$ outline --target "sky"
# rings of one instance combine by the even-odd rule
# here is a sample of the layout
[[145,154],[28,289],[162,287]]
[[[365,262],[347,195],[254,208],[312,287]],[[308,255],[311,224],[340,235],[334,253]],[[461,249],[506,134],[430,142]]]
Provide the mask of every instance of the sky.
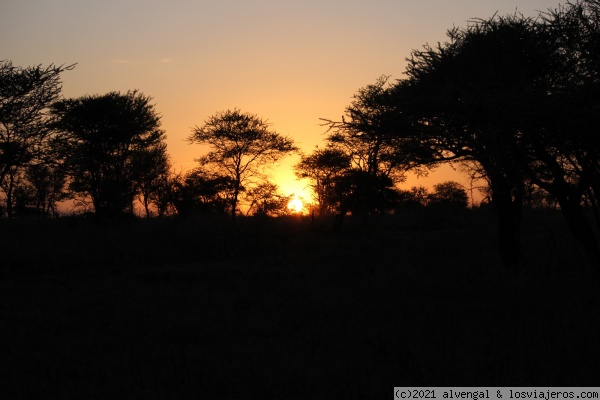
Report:
[[[420,49],[424,44],[444,41],[447,29],[465,25],[469,20],[517,12],[529,16],[559,6],[560,0],[262,0],[194,0],[0,0],[0,58],[21,66],[77,63],[76,69],[63,73],[63,96],[67,98],[135,89],[153,98],[167,136],[168,151],[177,172],[192,169],[206,148],[186,141],[192,130],[217,112],[236,108],[268,120],[273,130],[292,138],[305,154],[323,143],[325,129],[319,118],[339,120],[358,89],[374,82],[380,75],[390,75],[392,80],[401,79],[412,49]],[[299,156],[285,158],[273,171],[274,179],[284,193],[307,197],[306,182],[297,181],[292,170]],[[469,186],[464,174],[444,166],[425,178],[410,177],[400,186],[406,189],[416,185],[430,186],[451,179]]]

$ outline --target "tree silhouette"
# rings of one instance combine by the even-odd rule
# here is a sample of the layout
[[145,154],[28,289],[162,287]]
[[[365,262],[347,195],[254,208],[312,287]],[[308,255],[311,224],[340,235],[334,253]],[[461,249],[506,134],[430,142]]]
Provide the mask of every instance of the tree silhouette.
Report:
[[25,172],[26,184],[26,190],[32,194],[26,205],[26,206],[35,208],[39,216],[46,215],[51,215],[55,216],[59,213],[56,207],[56,203],[67,198],[64,190],[67,178],[65,174],[64,166],[59,163],[49,163],[40,163],[28,165]]
[[230,211],[229,209],[231,202],[229,197],[231,194],[234,183],[229,177],[214,174],[202,168],[197,168],[187,173],[183,176],[179,175],[172,178],[170,185],[170,201],[176,209],[178,215],[183,216],[204,213],[211,213],[224,214]]
[[394,182],[391,177],[383,173],[371,173],[352,166],[352,156],[345,151],[335,145],[330,145],[324,149],[317,149],[311,154],[302,156],[301,161],[295,165],[295,173],[300,178],[309,179],[318,204],[318,210],[320,214],[336,214],[335,231],[340,230],[346,214],[350,212],[354,215],[364,216],[374,213],[381,213],[393,209],[393,203],[397,197],[397,192],[394,188]]
[[397,207],[420,208],[426,207],[428,205],[430,194],[427,189],[423,186],[414,186],[409,190],[397,190],[397,198],[396,205]]
[[543,105],[542,125],[530,124],[527,128],[530,134],[524,137],[527,141],[529,155],[528,174],[532,183],[549,193],[555,198],[573,234],[583,246],[594,263],[600,268],[600,251],[598,240],[586,216],[584,206],[592,206],[599,228],[600,222],[598,214],[598,196],[600,192],[600,150],[596,132],[600,123],[600,2],[593,0],[585,0],[570,3],[544,15],[544,26],[554,44],[555,67],[548,76],[548,94],[537,103]]
[[595,264],[600,265],[600,253],[597,240],[584,213],[585,201],[596,207],[600,167],[600,153],[594,133],[600,123],[599,108],[600,11],[597,1],[577,1],[543,15],[537,19],[524,17],[518,14],[473,21],[467,27],[451,29],[448,34],[449,41],[414,51],[408,60],[407,79],[398,83],[394,90],[397,136],[408,137],[418,134],[416,142],[426,149],[436,149],[426,163],[457,159],[468,162],[488,181],[499,220],[499,250],[502,261],[507,267],[516,269],[521,261],[519,237],[522,207],[527,186],[533,184],[555,197],[572,232],[582,244]]
[[362,88],[354,95],[354,99],[348,107],[341,121],[323,119],[328,129],[328,135],[326,139],[329,144],[338,148],[350,157],[352,168],[365,172],[370,175],[375,176],[382,174],[386,176],[393,176],[398,173],[402,173],[407,167],[408,163],[403,161],[400,154],[402,148],[399,137],[394,134],[395,126],[391,125],[393,109],[389,100],[391,90],[387,84],[389,77],[383,76],[377,79],[376,83]]
[[230,211],[233,221],[236,217],[240,195],[245,186],[255,183],[250,180],[264,181],[264,170],[284,156],[297,150],[291,139],[271,130],[268,123],[257,116],[234,109],[220,112],[207,119],[202,127],[196,127],[188,140],[192,143],[205,144],[210,146],[210,151],[198,160],[202,166],[209,168],[218,174],[230,178],[233,184],[230,196]]
[[405,172],[424,166],[419,160],[431,151],[423,146],[414,146],[414,138],[397,135],[398,121],[394,104],[394,87],[388,84],[389,77],[381,76],[375,83],[359,89],[350,105],[346,109],[341,121],[323,119],[328,129],[327,141],[329,146],[347,154],[352,167],[346,172],[343,180],[339,182],[340,187],[347,187],[350,197],[343,200],[339,209],[338,220],[342,220],[345,213],[353,209],[352,213],[366,215],[379,212],[386,208],[384,199],[394,195],[392,189],[394,185],[403,181]]
[[157,202],[159,201],[158,197],[163,183],[169,173],[170,168],[170,164],[166,149],[166,143],[162,142],[154,146],[137,150],[134,157],[137,161],[134,165],[136,170],[133,173],[137,187],[137,195],[144,208],[145,214],[148,219],[151,215],[150,207],[153,203],[158,210]]
[[294,166],[296,176],[301,179],[307,179],[311,182],[310,186],[315,194],[319,213],[322,214],[339,213],[339,203],[341,196],[336,186],[340,179],[350,168],[351,157],[341,150],[335,148],[329,147],[324,149],[317,148],[312,154],[302,156],[300,162]]
[[24,68],[13,66],[12,61],[0,61],[0,185],[5,195],[6,210],[9,217],[12,215],[13,193],[18,182],[26,182],[24,171],[29,164],[44,164],[49,160],[45,155],[52,132],[48,123],[49,116],[48,111],[50,105],[59,98],[62,87],[60,76],[62,72],[73,69],[75,65],[65,66],[59,66],[51,65],[47,67],[37,66]]
[[[550,38],[534,19],[512,15],[505,17],[495,16],[487,20],[472,21],[466,28],[454,28],[448,32],[449,41],[433,47],[426,45],[423,50],[415,50],[408,61],[407,80],[396,85],[397,116],[400,126],[419,133],[419,143],[426,149],[436,149],[429,162],[459,159],[477,164],[490,184],[499,222],[499,250],[502,261],[509,268],[517,268],[521,260],[520,242],[519,237],[524,184],[527,178],[527,152],[523,145],[524,127],[540,118],[540,109],[534,106],[537,100],[548,91],[545,78],[556,63]],[[405,135],[399,128],[399,135]]]
[[435,147],[422,146],[412,130],[404,130],[402,135],[398,135],[399,124],[404,120],[397,117],[396,86],[388,84],[389,77],[381,76],[375,83],[359,89],[350,105],[346,109],[341,121],[322,119],[328,128],[327,137],[328,147],[346,155],[350,162],[350,166],[336,182],[337,210],[336,229],[340,228],[344,217],[349,210],[354,215],[366,216],[375,213],[380,213],[393,208],[392,203],[399,200],[398,191],[394,189],[395,185],[403,181],[405,173],[410,170],[419,170],[426,167],[430,168],[434,165],[432,152],[436,152]]
[[288,204],[290,200],[291,196],[286,196],[281,194],[277,185],[271,182],[264,182],[246,192],[250,203],[246,215],[265,216],[280,216],[289,214]]
[[[86,96],[75,99],[65,99],[54,104],[53,111],[58,119],[55,126],[64,133],[65,144],[63,148],[69,179],[69,188],[75,195],[90,196],[97,215],[101,217],[117,217],[125,213],[133,213],[133,201],[143,185],[143,181],[148,181],[149,175],[161,173],[163,169],[149,166],[147,155],[153,152],[160,155],[164,154],[164,133],[160,128],[160,118],[151,102],[151,98],[135,91],[130,91],[125,94],[113,92],[104,95]],[[160,156],[153,160],[161,166],[165,160]]]
[[465,209],[468,205],[468,195],[465,189],[459,184],[453,181],[448,181],[434,185],[434,191],[427,196],[429,206],[447,209]]

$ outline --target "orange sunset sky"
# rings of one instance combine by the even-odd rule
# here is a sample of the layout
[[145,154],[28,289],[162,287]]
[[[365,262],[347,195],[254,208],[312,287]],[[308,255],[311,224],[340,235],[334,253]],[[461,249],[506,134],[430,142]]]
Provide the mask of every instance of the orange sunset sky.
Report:
[[[276,131],[292,137],[303,151],[308,153],[322,143],[324,130],[318,118],[339,119],[357,89],[373,82],[382,74],[401,79],[410,51],[425,44],[445,40],[445,31],[454,25],[461,26],[473,18],[518,12],[529,16],[559,5],[559,0],[299,0],[295,1],[117,0],[92,1],[84,0],[0,0],[0,60],[12,60],[14,65],[78,64],[76,68],[63,74],[63,96],[70,97],[136,89],[153,98],[167,136],[168,152],[177,171],[192,169],[203,148],[185,142],[192,128],[220,110],[237,108],[268,120]],[[298,155],[284,160],[274,170],[275,180],[285,194],[295,194],[307,198],[306,183],[295,180],[292,167],[298,160]],[[464,176],[447,168],[442,168],[427,178],[409,177],[401,187],[428,186],[450,179],[466,183]]]

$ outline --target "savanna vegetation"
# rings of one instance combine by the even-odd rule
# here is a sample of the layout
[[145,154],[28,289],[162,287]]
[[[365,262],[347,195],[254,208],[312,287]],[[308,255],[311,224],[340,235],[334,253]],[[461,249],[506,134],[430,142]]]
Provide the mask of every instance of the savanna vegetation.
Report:
[[[206,149],[192,171],[177,172],[172,169],[158,112],[151,98],[136,90],[62,99],[61,76],[76,66],[20,67],[7,60],[0,62],[0,244],[0,393],[2,398],[331,398],[387,397],[395,386],[596,386],[600,370],[600,284],[599,215],[600,150],[595,137],[600,123],[600,1],[577,0],[531,18],[517,14],[483,19],[449,30],[447,40],[410,53],[405,78],[393,82],[386,75],[358,91],[340,120],[323,118],[324,145],[301,157],[293,171],[310,184],[315,196],[306,216],[294,213],[270,176],[270,167],[283,157],[299,151],[291,138],[274,130],[262,117],[236,109],[217,112],[191,131],[188,141]],[[473,205],[472,195],[456,182],[444,182],[432,188],[402,186],[408,172],[424,174],[449,161],[486,184],[480,189],[487,200]],[[57,205],[66,199],[78,203],[77,214],[60,213]]]

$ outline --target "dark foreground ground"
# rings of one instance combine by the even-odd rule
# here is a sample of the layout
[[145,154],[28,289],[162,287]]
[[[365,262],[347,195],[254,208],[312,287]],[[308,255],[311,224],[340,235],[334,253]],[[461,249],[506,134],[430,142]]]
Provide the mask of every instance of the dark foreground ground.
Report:
[[363,223],[350,220],[343,233],[331,233],[331,221],[311,223],[309,219],[241,220],[234,228],[227,220],[211,219],[144,221],[118,226],[97,226],[81,220],[37,221],[0,221],[0,399],[200,399],[272,399],[392,398],[393,386],[600,386],[600,275],[590,272],[580,248],[572,241],[558,214],[547,212],[527,214],[523,236],[527,265],[519,276],[507,273],[498,265],[495,249],[494,215],[482,212],[460,215],[412,214]]

